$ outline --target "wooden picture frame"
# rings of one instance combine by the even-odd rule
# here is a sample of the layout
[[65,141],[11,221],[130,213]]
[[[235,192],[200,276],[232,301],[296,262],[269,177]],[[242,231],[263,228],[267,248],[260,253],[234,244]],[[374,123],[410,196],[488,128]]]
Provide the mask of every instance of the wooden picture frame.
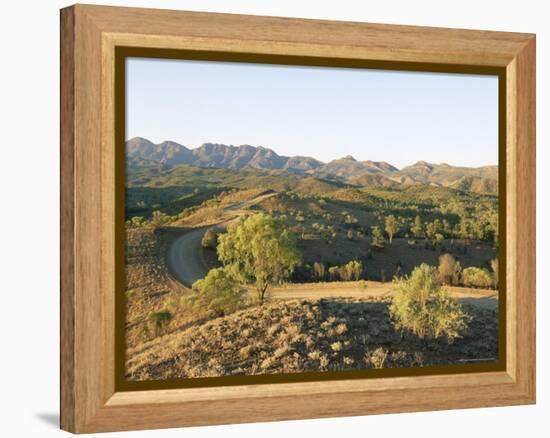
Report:
[[[535,35],[527,34],[281,18],[83,5],[77,5],[61,10],[61,428],[76,433],[248,422],[526,404],[535,403]],[[123,391],[116,382],[115,348],[116,338],[116,233],[120,231],[114,220],[117,208],[115,151],[116,147],[116,50],[121,47],[250,56],[297,57],[323,63],[357,62],[373,66],[390,64],[396,69],[424,69],[427,65],[438,71],[475,71],[480,68],[490,68],[503,79],[501,93],[506,109],[500,121],[506,161],[505,179],[499,183],[505,188],[506,265],[505,328],[505,362],[501,370],[429,375],[312,381],[133,391]]]

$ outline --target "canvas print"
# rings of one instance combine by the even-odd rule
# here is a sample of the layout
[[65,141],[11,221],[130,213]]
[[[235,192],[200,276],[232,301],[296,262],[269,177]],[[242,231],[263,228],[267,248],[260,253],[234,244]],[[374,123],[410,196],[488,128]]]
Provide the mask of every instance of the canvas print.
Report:
[[185,379],[387,369],[411,369],[438,366],[495,363],[499,360],[499,180],[498,77],[482,75],[139,58],[127,58],[125,86],[126,111],[125,144],[125,377],[129,382]]

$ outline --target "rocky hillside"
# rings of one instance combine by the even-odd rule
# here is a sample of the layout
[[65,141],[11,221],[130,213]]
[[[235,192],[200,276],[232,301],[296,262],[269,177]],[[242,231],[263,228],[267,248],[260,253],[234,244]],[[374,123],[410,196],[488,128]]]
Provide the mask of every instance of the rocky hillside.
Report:
[[135,137],[126,143],[128,160],[131,165],[138,166],[155,162],[171,166],[181,164],[193,165],[199,167],[207,167],[226,168],[239,170],[246,167],[251,168],[269,170],[283,170],[291,172],[309,172],[321,167],[322,163],[314,158],[297,156],[292,157],[280,156],[272,150],[261,146],[257,147],[246,145],[236,146],[211,143],[205,143],[196,149],[190,149],[178,143],[167,141],[157,145],[144,138]]
[[358,161],[352,156],[348,155],[340,159],[334,160],[324,165],[315,171],[318,176],[333,177],[338,177],[346,179],[367,174],[390,174],[399,170],[390,164],[385,162],[365,161]]
[[309,301],[274,301],[262,307],[253,307],[222,317],[205,322],[199,321],[187,328],[166,327],[166,334],[127,351],[127,380],[155,380],[238,375],[331,371],[442,365],[447,363],[474,362],[482,359],[490,363],[497,358],[498,317],[494,310],[464,306],[473,319],[465,335],[449,345],[446,341],[422,341],[402,334],[394,329],[389,316],[387,304],[374,299],[366,300],[321,299]]

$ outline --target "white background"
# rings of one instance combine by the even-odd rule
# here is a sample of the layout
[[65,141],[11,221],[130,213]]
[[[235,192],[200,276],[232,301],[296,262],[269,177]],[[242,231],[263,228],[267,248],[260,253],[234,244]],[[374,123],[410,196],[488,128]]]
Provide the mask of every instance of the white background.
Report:
[[[58,436],[65,433],[58,430],[59,304],[59,110],[59,9],[70,3],[54,0],[3,1],[0,22],[2,57],[0,68],[0,232],[0,333],[2,345],[0,400],[0,433],[4,436]],[[163,8],[420,25],[528,32],[537,34],[537,101],[537,109],[538,263],[538,405],[530,406],[315,420],[126,433],[125,436],[156,437],[180,436],[193,437],[235,436],[245,437],[314,436],[319,437],[352,436],[393,437],[456,437],[497,436],[501,437],[542,436],[548,433],[550,410],[548,335],[550,318],[542,318],[548,309],[548,257],[542,251],[550,246],[548,231],[542,226],[549,223],[548,192],[550,173],[542,171],[550,166],[547,147],[548,133],[548,59],[549,17],[543,1],[436,1],[350,1],[260,0],[134,1],[110,1],[111,5],[140,6]]]

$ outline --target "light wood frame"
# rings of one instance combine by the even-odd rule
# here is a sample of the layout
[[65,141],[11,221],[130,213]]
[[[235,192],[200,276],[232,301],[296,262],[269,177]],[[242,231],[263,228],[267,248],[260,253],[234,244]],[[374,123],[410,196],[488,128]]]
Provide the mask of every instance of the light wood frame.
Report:
[[[535,35],[527,34],[279,18],[82,5],[77,5],[61,10],[61,428],[76,433],[339,416],[524,404],[535,403]],[[159,48],[386,61],[498,67],[506,72],[506,313],[506,370],[497,372],[271,384],[124,392],[115,392],[114,362],[115,278],[114,272],[115,208],[114,128],[115,50],[117,46]]]

